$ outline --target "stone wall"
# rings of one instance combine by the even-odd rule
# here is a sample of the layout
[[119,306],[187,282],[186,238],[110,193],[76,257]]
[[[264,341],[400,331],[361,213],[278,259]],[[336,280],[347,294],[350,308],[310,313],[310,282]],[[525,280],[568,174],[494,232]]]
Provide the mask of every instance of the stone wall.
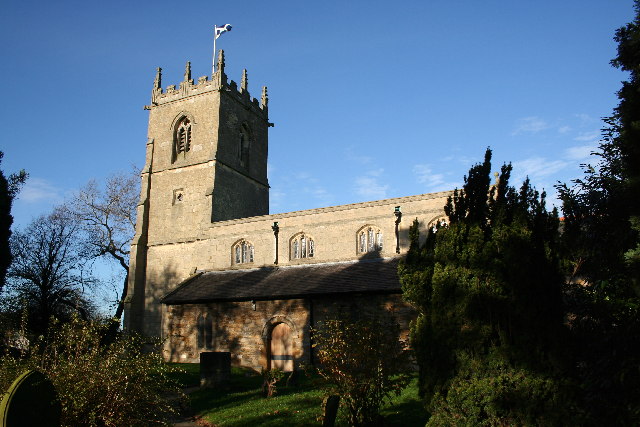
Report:
[[[268,151],[268,113],[266,87],[259,102],[249,95],[245,71],[240,87],[232,81],[228,82],[224,70],[224,56],[218,56],[218,70],[209,78],[202,77],[194,84],[188,63],[182,82],[162,90],[160,69],[154,82],[150,112],[145,168],[142,172],[142,184],[135,237],[132,241],[128,296],[125,308],[125,327],[152,336],[162,335],[163,308],[159,300],[196,271],[256,268],[267,266],[354,260],[364,255],[358,251],[357,232],[368,225],[382,232],[382,248],[374,256],[389,257],[405,254],[409,246],[408,231],[414,219],[418,219],[422,235],[433,222],[442,217],[448,192],[428,194],[278,214],[268,215],[267,155]],[[176,126],[185,117],[189,119],[192,129],[191,149],[178,159],[173,155]],[[314,241],[314,257],[295,259],[292,255],[292,238],[301,234]],[[253,262],[235,264],[232,253],[233,245],[246,240],[253,248]],[[238,148],[245,137],[250,139],[248,161],[240,161]],[[397,205],[402,213],[396,237]],[[277,242],[272,228],[277,221],[279,229]],[[194,356],[187,352],[188,359]]]
[[[237,268],[256,268],[275,264],[275,239],[272,226],[275,221],[279,223],[278,246],[278,265],[340,261],[357,259],[363,255],[357,252],[357,232],[365,225],[373,225],[382,231],[384,243],[382,251],[378,255],[384,257],[396,256],[395,220],[394,207],[400,205],[403,215],[399,225],[400,253],[406,253],[409,244],[408,229],[416,217],[420,221],[421,235],[425,235],[428,226],[444,215],[443,208],[449,192],[430,194],[287,213],[213,223],[196,238],[192,240],[172,238],[169,232],[150,234],[146,259],[146,289],[144,301],[144,333],[156,336],[160,334],[160,299],[197,270],[223,270]],[[313,258],[291,259],[290,238],[301,232],[315,241],[315,253]],[[254,262],[236,265],[232,259],[232,249],[235,243],[243,239],[253,244],[255,249]]]
[[[243,302],[232,302],[167,306],[164,311],[164,319],[165,357],[171,362],[198,363],[200,351],[230,351],[233,365],[249,367],[257,371],[268,366],[268,350],[270,333],[274,326],[284,322],[292,329],[294,363],[296,367],[313,362],[310,334],[310,327],[314,327],[327,318],[335,317],[341,314],[354,315],[369,315],[384,309],[392,314],[401,327],[401,337],[406,340],[410,321],[416,317],[415,311],[403,301],[400,295],[353,295],[338,298],[334,297],[269,301]],[[213,348],[197,348],[197,317],[206,314],[213,318]]]

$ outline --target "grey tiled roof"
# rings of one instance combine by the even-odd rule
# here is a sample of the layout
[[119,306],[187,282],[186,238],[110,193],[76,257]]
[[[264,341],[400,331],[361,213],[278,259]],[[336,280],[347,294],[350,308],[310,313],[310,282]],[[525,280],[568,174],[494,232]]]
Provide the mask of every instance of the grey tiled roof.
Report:
[[162,303],[170,305],[177,304],[213,302],[218,301],[237,301],[285,299],[353,293],[399,293],[401,289],[397,274],[398,258],[391,259],[368,259],[349,262],[319,263],[280,267],[266,267],[253,269],[216,271],[199,273],[187,279],[162,299]]

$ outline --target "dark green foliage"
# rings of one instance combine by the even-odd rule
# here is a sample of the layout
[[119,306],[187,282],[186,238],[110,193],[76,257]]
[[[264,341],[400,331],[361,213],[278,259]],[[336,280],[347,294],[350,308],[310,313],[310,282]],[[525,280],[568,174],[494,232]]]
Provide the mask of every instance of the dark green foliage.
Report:
[[[9,244],[11,233],[11,226],[13,222],[13,218],[11,214],[12,203],[21,186],[25,181],[27,177],[26,172],[22,171],[17,174],[13,174],[7,179],[0,168],[0,292],[5,284],[5,278],[7,270],[11,263],[12,257]],[[0,150],[0,165],[4,154]]]
[[428,421],[427,426],[548,426],[552,425],[563,426],[581,426],[582,416],[578,409],[572,405],[571,385],[548,376],[527,370],[502,367],[490,371],[474,370],[458,376],[452,381],[446,395],[436,395],[432,417]]
[[[491,151],[487,150],[484,162],[471,168],[462,190],[456,190],[444,208],[449,218],[448,226],[428,231],[424,244],[420,244],[416,221],[411,230],[411,246],[406,261],[399,270],[405,298],[419,310],[419,316],[412,328],[412,342],[420,369],[420,386],[429,403],[437,394],[444,400],[453,383],[462,381],[471,366],[481,367],[484,372],[492,372],[500,366],[506,376],[522,371],[534,378],[542,377],[551,379],[563,369],[564,357],[559,349],[564,336],[562,301],[562,280],[557,259],[558,221],[556,212],[546,212],[544,193],[540,194],[526,180],[518,191],[509,185],[511,165],[504,165],[495,186],[490,185]],[[525,419],[532,416],[528,411],[539,403],[513,408],[513,413]]]
[[16,379],[3,396],[0,405],[0,426],[27,426],[60,427],[61,408],[57,393],[53,384],[45,375],[38,371],[32,370],[25,372]]
[[321,376],[334,385],[348,412],[349,424],[353,426],[366,426],[379,425],[381,408],[384,401],[390,399],[392,395],[399,395],[409,382],[408,370],[409,366],[408,355],[401,344],[399,327],[389,312],[381,315],[365,316],[355,320],[345,316],[322,321],[318,329],[312,331],[316,349],[316,353],[319,364],[318,371]]
[[596,165],[583,165],[584,175],[570,186],[563,184],[558,186],[563,205],[565,220],[563,239],[568,276],[573,279],[568,291],[568,308],[571,314],[575,362],[589,413],[590,423],[594,425],[640,425],[640,354],[636,348],[640,338],[640,81],[640,1],[635,1],[636,19],[616,32],[615,39],[618,44],[618,53],[611,64],[629,73],[629,77],[618,93],[619,103],[612,116],[606,119],[601,143],[595,155],[597,159]]
[[6,390],[15,379],[26,369],[34,369],[45,372],[56,388],[62,408],[62,426],[132,426],[171,425],[166,418],[175,410],[167,399],[173,396],[178,397],[181,393],[175,382],[170,379],[170,374],[176,369],[164,363],[160,352],[143,352],[143,346],[160,344],[147,342],[133,336],[121,336],[108,346],[102,346],[101,341],[108,327],[104,325],[82,321],[76,318],[64,324],[54,323],[46,335],[32,345],[21,360],[6,356],[0,358],[0,390]]

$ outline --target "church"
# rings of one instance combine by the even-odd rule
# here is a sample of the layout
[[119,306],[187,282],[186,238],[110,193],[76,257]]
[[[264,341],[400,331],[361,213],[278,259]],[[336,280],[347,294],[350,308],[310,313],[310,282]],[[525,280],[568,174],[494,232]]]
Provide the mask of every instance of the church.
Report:
[[151,95],[147,142],[135,236],[131,244],[129,291],[125,307],[125,329],[162,338],[166,360],[198,363],[201,351],[230,351],[232,364],[257,369],[279,368],[289,372],[301,364],[314,363],[310,329],[329,316],[342,312],[362,314],[383,310],[391,311],[405,335],[416,312],[403,301],[396,266],[409,247],[409,227],[417,218],[422,234],[445,216],[443,210],[449,191],[269,215],[269,189],[267,169],[269,119],[267,87],[263,87],[259,100],[250,96],[246,69],[242,74],[239,85],[225,74],[224,52],[220,49],[214,74],[193,80],[188,62],[182,83],[162,89],[162,69],[158,68]]

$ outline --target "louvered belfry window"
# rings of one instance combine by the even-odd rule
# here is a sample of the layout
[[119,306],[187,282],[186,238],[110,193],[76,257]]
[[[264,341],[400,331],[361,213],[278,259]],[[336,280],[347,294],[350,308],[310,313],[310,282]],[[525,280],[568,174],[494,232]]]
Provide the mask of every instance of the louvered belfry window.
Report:
[[190,120],[186,116],[179,121],[179,122],[176,128],[175,139],[175,155],[176,159],[190,151],[192,135],[191,124]]

